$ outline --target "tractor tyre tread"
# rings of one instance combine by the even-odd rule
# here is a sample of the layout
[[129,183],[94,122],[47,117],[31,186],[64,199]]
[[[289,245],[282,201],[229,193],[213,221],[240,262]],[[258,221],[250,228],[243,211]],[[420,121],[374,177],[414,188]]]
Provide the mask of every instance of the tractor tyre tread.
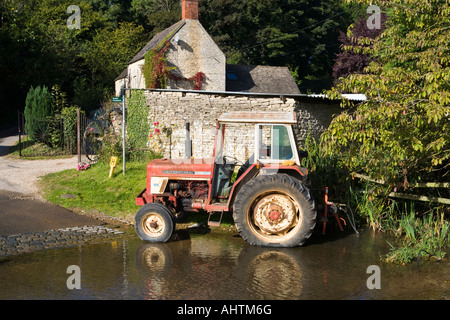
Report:
[[[233,206],[233,216],[235,223],[237,229],[242,238],[252,245],[258,246],[279,247],[293,247],[303,245],[308,238],[312,235],[316,224],[316,218],[317,214],[314,200],[309,190],[302,182],[295,178],[283,173],[284,174],[262,175],[258,175],[242,186],[237,196]],[[295,198],[302,209],[302,225],[298,232],[286,241],[280,242],[265,241],[254,234],[254,233],[248,225],[247,211],[253,199],[265,191],[273,189],[277,189]]]

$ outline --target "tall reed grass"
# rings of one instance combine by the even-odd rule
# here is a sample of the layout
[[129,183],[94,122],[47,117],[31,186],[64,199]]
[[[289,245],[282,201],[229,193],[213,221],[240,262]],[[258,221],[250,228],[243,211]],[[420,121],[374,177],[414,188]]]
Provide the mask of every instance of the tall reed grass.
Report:
[[385,232],[394,235],[395,243],[389,243],[391,250],[388,255],[382,257],[383,261],[390,263],[408,264],[419,256],[422,251],[428,254],[422,256],[433,256],[440,260],[444,257],[446,249],[450,245],[449,238],[450,223],[444,207],[426,203],[417,204],[410,200],[397,200],[388,197],[389,187],[367,181],[362,181],[352,178],[352,173],[348,171],[345,164],[337,157],[328,156],[323,153],[319,142],[309,134],[305,142],[305,149],[309,153],[303,164],[309,169],[312,187],[318,189],[328,186],[332,201],[346,204],[351,207],[356,215],[358,225],[370,228],[375,232]]

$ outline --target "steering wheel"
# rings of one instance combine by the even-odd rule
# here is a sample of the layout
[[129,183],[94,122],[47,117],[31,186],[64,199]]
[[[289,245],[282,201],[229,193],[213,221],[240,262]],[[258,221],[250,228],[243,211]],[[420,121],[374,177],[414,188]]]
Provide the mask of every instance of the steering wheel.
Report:
[[[242,162],[237,159],[237,158],[229,156],[224,155],[223,158],[224,165],[225,164],[229,163],[229,164],[233,163],[234,165],[238,164],[238,163],[242,165]],[[232,161],[227,162],[227,158],[231,160]]]

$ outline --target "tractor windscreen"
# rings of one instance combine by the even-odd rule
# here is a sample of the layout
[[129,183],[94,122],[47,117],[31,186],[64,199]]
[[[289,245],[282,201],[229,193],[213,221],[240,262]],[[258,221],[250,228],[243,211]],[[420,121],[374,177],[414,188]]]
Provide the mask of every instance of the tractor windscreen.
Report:
[[289,160],[293,158],[293,154],[288,132],[286,126],[282,125],[259,125],[259,159],[274,160]]

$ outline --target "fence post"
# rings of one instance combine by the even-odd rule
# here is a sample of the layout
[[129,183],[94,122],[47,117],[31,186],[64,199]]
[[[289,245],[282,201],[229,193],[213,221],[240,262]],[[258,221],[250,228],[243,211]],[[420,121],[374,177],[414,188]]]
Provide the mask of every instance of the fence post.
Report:
[[81,123],[80,114],[80,110],[81,109],[77,108],[77,147],[78,163],[81,163],[81,144],[80,121]]
[[21,154],[21,121],[22,123],[21,114],[19,110],[18,111],[18,128],[19,144],[19,157],[23,156]]
[[122,100],[122,115],[123,113],[122,120],[122,132],[123,152],[123,174],[125,177],[126,167],[126,145],[125,147],[126,139],[126,127],[125,129],[126,123],[126,118],[125,99],[125,90],[123,91]]

